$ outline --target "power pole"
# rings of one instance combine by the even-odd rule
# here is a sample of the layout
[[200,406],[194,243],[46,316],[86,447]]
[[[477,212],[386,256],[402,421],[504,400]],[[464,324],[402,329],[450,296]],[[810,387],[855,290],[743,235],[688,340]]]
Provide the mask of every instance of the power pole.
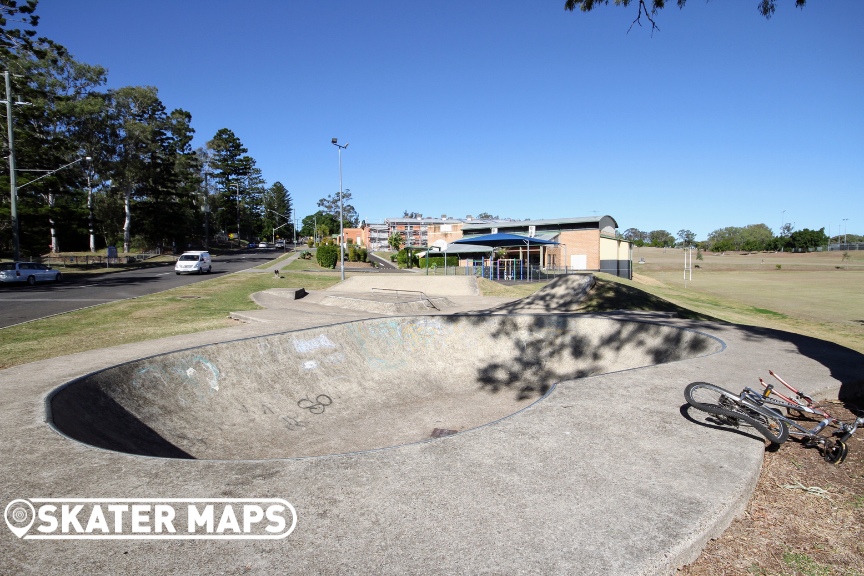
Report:
[[17,189],[14,144],[13,115],[12,108],[10,72],[4,71],[5,86],[8,136],[9,148],[10,194],[11,200],[10,209],[12,230],[13,250],[13,260],[17,262],[20,258],[19,227],[17,209]]

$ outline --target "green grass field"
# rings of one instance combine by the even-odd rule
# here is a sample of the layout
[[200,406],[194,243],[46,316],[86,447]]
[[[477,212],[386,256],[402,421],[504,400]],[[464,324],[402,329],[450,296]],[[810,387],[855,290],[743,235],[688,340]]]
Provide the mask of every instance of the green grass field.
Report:
[[864,352],[864,299],[861,294],[864,281],[864,252],[850,252],[845,260],[840,252],[797,254],[749,254],[729,253],[725,255],[703,254],[703,260],[693,259],[692,279],[689,273],[685,281],[683,250],[642,248],[634,251],[634,262],[644,259],[645,264],[636,264],[633,285],[689,309],[730,322],[781,329],[827,340]]

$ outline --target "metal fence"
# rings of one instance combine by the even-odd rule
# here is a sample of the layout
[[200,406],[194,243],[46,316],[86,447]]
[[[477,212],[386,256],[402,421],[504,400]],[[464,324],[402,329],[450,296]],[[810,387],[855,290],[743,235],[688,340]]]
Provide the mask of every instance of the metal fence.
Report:
[[421,267],[421,273],[425,272],[431,275],[448,275],[481,277],[496,281],[544,281],[568,274],[583,274],[592,272],[585,270],[577,270],[565,267],[541,267],[537,265],[528,265],[520,261],[495,260],[491,265],[488,261],[480,262],[465,266],[432,266],[427,269]]
[[851,251],[864,250],[864,243],[837,243],[835,244],[829,244],[828,249],[830,251]]
[[50,265],[63,267],[68,266],[105,266],[126,264],[130,264],[144,261],[158,255],[158,252],[149,252],[145,253],[121,255],[114,257],[103,256],[99,255],[69,256],[44,256],[38,259],[41,263]]

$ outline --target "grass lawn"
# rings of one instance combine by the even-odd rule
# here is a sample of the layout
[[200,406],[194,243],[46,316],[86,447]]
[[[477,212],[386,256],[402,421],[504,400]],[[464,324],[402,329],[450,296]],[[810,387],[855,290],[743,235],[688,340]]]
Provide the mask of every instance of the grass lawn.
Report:
[[283,279],[274,279],[272,274],[258,273],[237,273],[138,298],[106,304],[2,329],[0,333],[0,368],[78,352],[175,335],[227,327],[234,322],[228,318],[228,312],[259,309],[249,296],[255,292],[278,286],[300,286],[314,290],[326,288],[338,282],[340,277],[334,274],[291,272],[292,268],[318,267],[316,263],[294,261],[282,272]]
[[[861,287],[864,282],[864,252],[850,252],[846,261],[839,252],[800,254],[704,255],[703,261],[693,260],[694,268],[685,283],[682,251],[644,248],[638,250],[646,264],[635,264],[634,281],[622,283],[644,290],[690,310],[730,322],[780,329],[828,340],[864,353],[864,300],[861,296]],[[634,260],[638,262],[639,257],[634,249]]]

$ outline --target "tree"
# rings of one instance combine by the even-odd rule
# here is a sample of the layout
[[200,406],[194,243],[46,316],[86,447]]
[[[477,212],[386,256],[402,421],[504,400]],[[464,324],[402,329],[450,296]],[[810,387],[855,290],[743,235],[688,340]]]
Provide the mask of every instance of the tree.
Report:
[[494,216],[490,213],[486,212],[482,212],[476,217],[479,219],[492,220],[496,220],[500,217]]
[[397,232],[395,232],[388,237],[388,244],[394,251],[399,252],[402,247],[405,243],[405,240],[403,236]]
[[626,240],[630,241],[639,246],[642,246],[648,239],[648,234],[636,228],[628,228],[623,232],[622,237]]
[[338,231],[339,227],[338,219],[331,214],[321,211],[319,211],[314,214],[304,217],[302,221],[302,226],[300,232],[303,236],[311,236],[317,238],[322,238],[330,235],[331,231]]
[[109,121],[111,125],[110,137],[113,149],[110,178],[112,183],[111,190],[122,198],[124,211],[123,234],[124,252],[129,252],[131,247],[132,219],[132,205],[134,200],[144,195],[146,186],[155,180],[155,172],[159,171],[158,163],[165,160],[159,156],[159,146],[163,127],[167,117],[166,112],[155,87],[125,87],[109,92]]
[[[256,161],[247,155],[248,149],[244,147],[239,138],[229,128],[220,128],[206,146],[210,151],[210,171],[216,190],[214,201],[214,213],[217,226],[224,232],[236,229],[239,234],[244,214],[248,225],[250,209],[254,206],[254,186],[249,186],[249,178],[253,176]],[[260,179],[260,172],[255,179]]]
[[191,114],[178,108],[166,116],[159,127],[159,140],[157,150],[148,179],[142,186],[139,199],[135,205],[139,222],[136,235],[148,245],[180,247],[188,247],[193,241],[198,244],[200,218],[198,197],[201,181],[200,159],[191,147],[194,131],[191,127]]
[[[104,70],[98,67],[90,67],[74,61],[63,48],[52,44],[44,44],[38,59],[34,53],[10,55],[6,65],[17,71],[13,84],[17,98],[27,101],[30,105],[17,108],[15,116],[15,142],[20,240],[25,249],[43,251],[50,244],[55,252],[61,243],[72,242],[81,232],[86,219],[83,202],[85,175],[81,161],[85,156],[76,140],[76,118],[79,114],[78,103],[84,96],[104,81]],[[69,166],[55,172],[50,172],[65,165]]]
[[752,251],[760,251],[773,249],[776,241],[770,228],[764,224],[754,224],[743,227],[725,227],[712,232],[708,235],[707,248],[715,252],[721,252],[737,250]]
[[132,249],[133,213],[136,213],[136,238],[146,245],[183,245],[198,232],[198,216],[196,203],[200,182],[200,160],[190,146],[194,131],[191,127],[191,113],[178,109],[168,113],[158,96],[157,88],[135,86],[109,91],[106,96],[108,124],[104,139],[110,146],[104,178],[110,182],[108,202],[122,202],[124,215],[122,227],[123,248],[126,253]]
[[692,246],[694,243],[696,235],[691,231],[686,229],[678,230],[677,237],[680,243],[685,247]]
[[[4,0],[0,6],[0,56],[4,62],[8,62],[8,55],[13,54],[19,55],[23,53],[39,55],[44,46],[45,39],[39,39],[35,41],[39,17],[34,14],[38,0],[27,0],[25,5],[19,6],[16,0]],[[26,25],[22,27],[8,27],[9,22],[22,23]]]
[[[636,0],[637,4],[637,14],[632,24],[641,24],[641,19],[643,15],[648,19],[653,29],[657,28],[654,18],[655,14],[666,6],[666,0]],[[565,10],[574,11],[577,7],[583,12],[588,12],[601,5],[608,5],[609,0],[566,0],[565,5]],[[759,0],[757,5],[759,13],[769,20],[774,13],[776,8],[776,0]],[[615,0],[614,4],[628,8],[632,0]],[[806,0],[795,0],[795,7],[802,8],[806,5]],[[677,0],[676,4],[682,9],[686,3],[686,0]],[[651,5],[650,10],[648,5],[650,2]]]
[[[353,228],[359,226],[359,216],[355,208],[350,204],[348,204],[352,197],[349,189],[345,189],[342,193],[342,204],[343,228]],[[337,223],[336,229],[340,228],[338,226],[340,210],[340,192],[334,194],[318,200],[317,206],[321,208],[327,213],[333,215]]]
[[668,247],[674,245],[675,239],[667,230],[655,230],[648,233],[649,242],[651,246],[658,247]]
[[773,247],[774,238],[773,233],[769,227],[764,224],[755,224],[746,226],[740,230],[740,249],[751,252],[768,250]]
[[792,249],[798,251],[808,251],[824,245],[828,243],[828,239],[826,235],[824,227],[817,231],[805,228],[801,230],[793,232],[789,237],[788,246]]
[[292,201],[289,192],[281,183],[277,181],[266,190],[263,197],[263,203],[264,213],[262,219],[263,224],[261,233],[263,237],[271,237],[278,228],[280,235],[289,234],[292,226]]

